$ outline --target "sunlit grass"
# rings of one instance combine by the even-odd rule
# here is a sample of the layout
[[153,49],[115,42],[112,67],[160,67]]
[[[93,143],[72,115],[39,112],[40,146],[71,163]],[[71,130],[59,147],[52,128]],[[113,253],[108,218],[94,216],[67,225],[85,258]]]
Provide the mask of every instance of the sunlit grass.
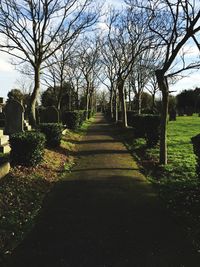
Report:
[[161,198],[164,202],[166,206],[175,217],[179,218],[180,222],[183,223],[189,234],[199,249],[200,245],[200,182],[195,171],[196,160],[193,151],[193,147],[190,138],[200,133],[200,117],[196,116],[191,116],[177,117],[177,121],[172,121],[168,123],[168,164],[165,166],[159,166],[159,147],[148,149],[146,148],[144,139],[140,139],[132,140],[130,133],[124,135],[127,143],[132,150],[146,176],[155,186]]
[[[168,149],[168,165],[164,167],[164,172],[162,177],[166,178],[166,175],[170,174],[170,178],[179,179],[183,180],[184,179],[196,179],[195,167],[196,163],[195,156],[193,152],[193,146],[192,148],[191,138],[199,133],[200,133],[200,118],[197,116],[185,116],[183,117],[177,117],[177,121],[172,121],[168,123],[168,135],[167,139]],[[150,157],[154,157],[158,162],[159,152],[159,147],[147,150],[147,155]]]

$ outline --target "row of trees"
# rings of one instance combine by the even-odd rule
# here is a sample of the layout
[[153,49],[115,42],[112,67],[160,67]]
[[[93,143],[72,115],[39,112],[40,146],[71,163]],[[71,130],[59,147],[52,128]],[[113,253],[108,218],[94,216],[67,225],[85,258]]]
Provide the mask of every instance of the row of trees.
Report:
[[[35,107],[40,88],[40,81],[44,82],[56,91],[56,106],[60,110],[66,80],[77,100],[76,107],[79,108],[80,95],[85,95],[85,107],[87,111],[94,106],[96,89],[101,82],[108,88],[111,116],[116,122],[118,118],[119,105],[122,111],[123,126],[127,127],[126,102],[128,98],[128,109],[132,109],[131,100],[134,94],[136,110],[140,115],[141,109],[141,100],[145,88],[152,94],[152,109],[155,105],[155,94],[159,90],[162,95],[160,154],[160,164],[167,164],[167,119],[169,99],[169,84],[177,79],[182,71],[193,69],[200,67],[200,61],[196,58],[191,57],[188,53],[188,46],[192,44],[200,49],[198,38],[200,29],[199,23],[200,13],[198,4],[191,0],[158,0],[154,1],[140,0],[125,0],[123,9],[118,10],[111,8],[101,17],[101,8],[92,0],[12,0],[8,1],[2,0],[0,4],[0,51],[4,51],[18,59],[16,63],[20,63],[21,71],[34,75],[34,86],[30,100],[30,118],[33,125],[35,121]],[[103,30],[98,28],[103,25]]]

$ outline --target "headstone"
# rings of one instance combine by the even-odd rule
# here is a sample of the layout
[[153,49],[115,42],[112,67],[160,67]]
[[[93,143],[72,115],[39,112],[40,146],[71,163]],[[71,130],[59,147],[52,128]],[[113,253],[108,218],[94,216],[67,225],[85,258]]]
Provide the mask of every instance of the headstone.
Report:
[[9,137],[8,135],[4,135],[4,132],[1,128],[0,130],[0,153],[5,153],[3,154],[8,153],[9,153],[11,149],[10,148],[9,141]]
[[6,105],[4,110],[5,114],[5,133],[10,135],[11,134],[19,132],[22,132],[24,129],[24,109],[23,107],[18,101],[14,100],[9,100]]
[[2,97],[0,97],[0,113],[4,112],[3,111],[4,102],[4,98]]
[[40,123],[58,123],[59,121],[59,113],[57,109],[55,107],[51,106],[44,109],[41,109],[39,113],[40,121]]
[[4,128],[5,126],[5,114],[2,112],[0,112],[0,128]]

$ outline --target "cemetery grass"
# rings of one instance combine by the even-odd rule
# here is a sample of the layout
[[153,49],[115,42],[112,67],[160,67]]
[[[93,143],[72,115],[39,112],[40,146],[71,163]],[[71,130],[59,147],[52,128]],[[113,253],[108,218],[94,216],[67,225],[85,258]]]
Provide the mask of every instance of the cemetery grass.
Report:
[[158,166],[159,154],[159,147],[149,149],[146,147],[144,139],[133,139],[133,133],[129,128],[123,137],[127,145],[132,151],[138,162],[142,171],[153,184],[167,208],[177,221],[183,224],[197,249],[200,250],[200,183],[195,172],[195,167],[196,163],[195,156],[193,152],[193,148],[190,139],[194,136],[200,133],[200,118],[196,115],[192,116],[177,117],[177,121],[170,121],[168,124],[168,166]]
[[58,180],[62,179],[65,172],[70,170],[74,163],[74,158],[72,155],[76,148],[75,144],[80,140],[87,130],[93,119],[86,121],[81,128],[75,131],[67,130],[64,136],[63,135],[60,147],[53,149],[45,149],[44,159],[42,163],[35,167],[30,168],[21,166],[13,167],[8,175],[0,180],[0,266],[4,259],[4,258],[10,255],[12,251],[32,228],[34,225],[35,220],[42,206],[43,201],[45,197]]

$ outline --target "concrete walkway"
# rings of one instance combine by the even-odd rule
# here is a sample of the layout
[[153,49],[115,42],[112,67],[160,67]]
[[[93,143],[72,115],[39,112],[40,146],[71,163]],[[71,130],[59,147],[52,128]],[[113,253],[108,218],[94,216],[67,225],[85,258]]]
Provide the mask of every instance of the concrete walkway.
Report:
[[58,183],[45,201],[43,210],[34,229],[24,241],[16,250],[12,258],[12,264],[7,266],[24,267],[125,267],[171,267],[186,266],[191,267],[200,266],[199,254],[193,250],[191,242],[187,239],[179,224],[170,217],[163,207],[151,186],[139,171],[132,157],[125,147],[115,136],[115,127],[105,122],[101,115],[97,115],[96,121],[91,127],[87,135],[78,145],[77,162],[71,173],[67,175],[65,179]]

